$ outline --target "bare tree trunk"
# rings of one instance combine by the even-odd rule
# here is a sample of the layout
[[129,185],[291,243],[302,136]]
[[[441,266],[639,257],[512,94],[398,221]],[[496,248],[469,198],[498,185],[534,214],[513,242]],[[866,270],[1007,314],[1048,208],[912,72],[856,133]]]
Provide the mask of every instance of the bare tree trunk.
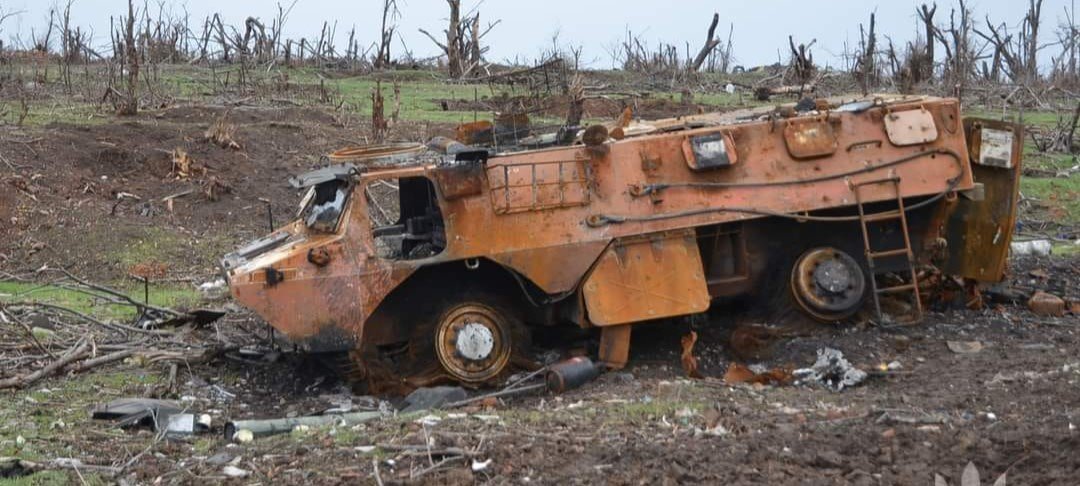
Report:
[[126,70],[124,99],[118,109],[118,115],[137,115],[138,107],[137,89],[139,74],[139,62],[134,30],[135,17],[133,4],[133,0],[128,0],[129,6],[128,14],[125,24],[123,36],[124,61],[122,68]]
[[718,13],[714,13],[711,23],[707,31],[707,37],[705,42],[701,49],[693,60],[689,67],[689,71],[698,71],[701,67],[701,66],[716,47],[720,44],[719,40],[715,38],[715,31],[717,27],[719,19]]
[[450,9],[449,24],[446,32],[447,40],[446,47],[448,67],[452,77],[459,77],[463,75],[463,67],[462,52],[461,43],[462,45],[460,22],[460,0],[447,0]]
[[391,47],[394,31],[396,27],[393,23],[399,14],[395,0],[383,0],[383,8],[380,35],[380,39],[377,52],[374,59],[373,66],[378,69],[384,68],[389,66],[391,61]]
[[931,8],[923,3],[918,14],[921,20],[924,24],[926,44],[925,48],[926,64],[920,67],[924,70],[917,77],[932,83],[933,81],[935,61],[935,46],[936,40],[934,18],[937,8],[936,1]]
[[1026,45],[1024,46],[1026,57],[1025,63],[1027,82],[1033,82],[1037,81],[1039,77],[1038,66],[1038,49],[1039,51],[1038,38],[1041,21],[1041,13],[1043,0],[1030,0],[1030,5],[1029,10],[1025,18],[1025,23],[1027,27],[1027,31],[1025,35]]

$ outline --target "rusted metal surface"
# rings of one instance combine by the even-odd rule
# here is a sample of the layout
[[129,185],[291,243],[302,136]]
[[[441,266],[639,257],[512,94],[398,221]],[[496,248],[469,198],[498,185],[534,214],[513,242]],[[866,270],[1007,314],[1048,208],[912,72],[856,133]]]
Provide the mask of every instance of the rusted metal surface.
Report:
[[557,393],[562,393],[568,390],[576,388],[590,381],[598,376],[599,368],[587,357],[579,356],[551,365],[545,375],[545,383],[548,390]]
[[459,380],[468,383],[481,383],[494,378],[502,371],[511,357],[510,332],[503,319],[495,309],[480,304],[465,304],[452,309],[440,317],[436,332],[436,354],[446,371]]
[[494,134],[494,123],[485,120],[476,122],[464,123],[457,127],[455,139],[462,143],[469,145],[483,144],[493,142]]
[[589,318],[596,326],[608,326],[697,313],[707,310],[711,299],[707,291],[701,257],[693,233],[688,231],[618,239],[604,252],[596,266],[586,279],[583,288]]
[[611,326],[602,328],[600,340],[599,356],[601,363],[610,369],[622,369],[626,364],[628,360],[629,354],[632,325],[628,325]]
[[983,282],[998,282],[1004,277],[1010,243],[1016,223],[1023,140],[1022,127],[1005,122],[985,120],[965,120],[964,124],[969,144],[971,160],[980,162],[971,165],[975,180],[981,187],[974,197],[961,196],[950,206],[945,236],[949,254],[943,270],[947,273]]
[[796,159],[810,159],[828,156],[836,152],[838,145],[838,141],[832,125],[827,118],[789,122],[785,123],[784,132],[784,138],[789,154]]
[[884,120],[886,131],[891,143],[898,146],[904,146],[919,145],[933,142],[938,139],[939,134],[933,114],[924,108],[919,108],[893,111],[886,114]]
[[[982,273],[967,271],[1008,245],[1014,199],[996,187],[1014,184],[1018,158],[1004,177],[997,156],[985,156],[974,174],[956,100],[949,99],[903,98],[850,103],[819,101],[815,112],[797,113],[789,107],[783,119],[771,111],[686,117],[635,125],[619,122],[626,138],[613,141],[602,126],[586,136],[584,145],[499,154],[470,159],[413,145],[382,146],[337,152],[332,158],[355,164],[359,173],[349,177],[357,191],[381,180],[387,187],[401,187],[400,215],[369,216],[386,211],[367,197],[350,197],[335,230],[320,231],[298,220],[251,248],[226,258],[232,294],[290,338],[320,350],[351,349],[373,342],[382,345],[408,338],[415,321],[383,316],[376,323],[370,319],[391,294],[428,288],[427,297],[459,287],[491,285],[469,277],[481,260],[506,276],[496,291],[519,293],[535,313],[571,320],[587,327],[601,327],[601,359],[611,368],[626,364],[631,323],[704,311],[712,298],[747,292],[761,282],[767,255],[746,251],[741,238],[725,228],[783,219],[821,226],[851,221],[856,199],[851,187],[885,177],[900,179],[899,189],[866,186],[860,193],[863,204],[880,205],[899,199],[917,201],[907,209],[930,211],[955,204],[947,219],[939,209],[932,229],[920,226],[913,240],[928,248],[939,233],[949,240],[948,250],[965,254],[958,273],[992,277],[1000,267],[996,259]],[[977,211],[988,211],[1002,232],[991,240],[962,242],[962,235],[976,230]],[[986,201],[994,200],[993,211],[951,202],[954,192],[971,192],[985,176]],[[412,180],[430,180],[432,189],[405,194],[417,185]],[[460,352],[455,337],[444,342],[448,356]],[[456,280],[449,284],[436,278],[451,269]],[[399,247],[385,255],[377,250],[388,242]],[[823,298],[811,291],[803,297]]]

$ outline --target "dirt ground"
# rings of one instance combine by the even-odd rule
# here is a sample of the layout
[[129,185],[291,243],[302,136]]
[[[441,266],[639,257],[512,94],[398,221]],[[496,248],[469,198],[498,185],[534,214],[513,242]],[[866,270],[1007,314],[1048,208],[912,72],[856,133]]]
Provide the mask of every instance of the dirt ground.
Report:
[[[980,311],[962,309],[931,312],[921,326],[892,328],[796,326],[798,337],[778,338],[760,349],[766,358],[742,362],[728,344],[731,329],[753,323],[717,312],[697,328],[701,337],[695,350],[707,379],[687,380],[680,366],[678,340],[689,324],[679,321],[660,323],[635,331],[630,367],[558,396],[547,394],[521,396],[448,411],[396,417],[360,425],[320,428],[236,444],[223,438],[225,420],[303,416],[348,404],[353,410],[393,408],[400,398],[358,396],[314,360],[287,353],[274,361],[225,359],[181,370],[177,390],[165,393],[157,371],[128,364],[119,369],[127,377],[96,386],[93,396],[67,401],[62,380],[49,380],[9,398],[39,415],[41,408],[77,408],[54,445],[87,464],[121,464],[145,449],[154,451],[141,456],[121,479],[134,483],[186,484],[230,479],[223,473],[228,464],[249,474],[236,483],[373,484],[376,470],[383,484],[928,484],[937,473],[956,485],[965,466],[971,461],[988,481],[1006,473],[1010,484],[1076,484],[1080,387],[1080,319],[1037,317],[1021,305],[997,304]],[[85,409],[110,399],[130,396],[179,398],[189,409],[213,416],[212,431],[185,439],[158,440],[149,430],[123,431],[85,416]],[[893,362],[894,371],[872,376],[861,385],[838,393],[811,385],[726,385],[720,378],[732,362],[772,366],[806,367],[825,346],[839,350],[856,366],[870,371]],[[1013,262],[1013,283],[1018,287],[1040,283],[1075,293],[1080,282],[1080,260],[1027,259]],[[950,349],[949,341],[980,343],[978,352],[960,354]],[[12,424],[9,419],[4,433],[35,427],[32,423]]]
[[[1080,411],[1080,319],[1036,317],[1023,304],[989,302],[984,310],[938,309],[917,327],[797,326],[748,353],[728,345],[732,329],[764,323],[718,310],[696,328],[701,337],[695,350],[707,379],[687,380],[679,363],[679,339],[690,327],[681,320],[636,329],[630,366],[563,395],[520,396],[425,416],[399,416],[355,426],[320,428],[236,444],[224,439],[223,423],[233,419],[305,416],[347,403],[354,409],[393,409],[399,397],[361,397],[312,359],[286,352],[274,360],[225,358],[180,369],[175,389],[167,389],[160,367],[132,360],[85,376],[54,378],[3,396],[0,424],[0,455],[36,454],[76,458],[89,465],[129,465],[118,479],[91,475],[93,481],[138,484],[186,484],[228,480],[238,483],[383,484],[929,484],[937,473],[956,485],[966,464],[973,463],[987,482],[1007,473],[1009,484],[1077,484]],[[362,141],[354,121],[298,106],[180,106],[142,114],[122,123],[50,126],[5,130],[0,138],[5,164],[0,166],[0,267],[11,274],[56,265],[106,281],[122,279],[138,264],[166,265],[163,281],[201,282],[216,276],[216,259],[237,244],[266,232],[268,199],[277,224],[291,218],[299,197],[284,179],[319,163],[319,153]],[[727,385],[720,379],[733,362],[771,367],[807,367],[823,347],[839,349],[858,367],[871,371],[894,362],[893,371],[875,374],[859,386],[838,393],[813,386]],[[162,440],[147,430],[126,431],[89,418],[89,409],[112,398],[169,397],[213,418],[212,431],[187,438]],[[1080,297],[1080,257],[1013,260],[1010,285],[1021,290],[1046,289],[1064,297]],[[211,328],[192,331],[185,339],[213,341],[226,328],[243,330],[248,344],[261,344],[262,323],[238,310]],[[203,139],[207,129],[224,115],[240,148],[222,148]],[[206,171],[186,178],[176,175],[172,152],[179,147]],[[397,126],[400,138],[423,139],[449,127],[416,123]],[[979,342],[977,353],[956,353],[947,342]],[[589,112],[607,117],[621,109],[598,102]],[[77,480],[83,473],[65,472],[45,477],[58,483]],[[674,114],[676,101],[655,102],[657,114]],[[226,466],[243,470],[244,478],[227,477]],[[191,190],[170,204],[164,198]]]

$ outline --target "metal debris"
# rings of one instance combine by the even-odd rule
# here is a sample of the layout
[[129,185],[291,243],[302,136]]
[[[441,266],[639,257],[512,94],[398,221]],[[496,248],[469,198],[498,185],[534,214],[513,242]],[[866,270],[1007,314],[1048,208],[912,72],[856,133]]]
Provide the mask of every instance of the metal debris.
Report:
[[810,368],[798,369],[793,372],[794,376],[804,383],[816,383],[834,391],[839,391],[862,383],[869,376],[866,372],[856,368],[845,359],[841,351],[830,348],[824,348],[817,351],[817,360]]
[[1064,300],[1057,296],[1041,291],[1037,291],[1028,302],[1028,307],[1037,315],[1060,317],[1065,315],[1066,309],[1066,304]]
[[135,426],[148,426],[156,430],[163,430],[170,421],[173,415],[181,414],[184,409],[176,402],[164,400],[139,398],[125,398],[115,400],[95,410],[92,414],[92,418],[104,420],[115,420],[117,425],[123,428]]

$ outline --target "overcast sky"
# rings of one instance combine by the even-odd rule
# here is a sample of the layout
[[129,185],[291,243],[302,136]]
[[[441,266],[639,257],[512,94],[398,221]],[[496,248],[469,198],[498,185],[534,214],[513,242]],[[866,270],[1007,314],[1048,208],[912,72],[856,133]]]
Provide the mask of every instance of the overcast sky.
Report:
[[[814,60],[821,64],[838,64],[846,42],[853,46],[859,41],[859,23],[866,23],[872,10],[877,12],[879,34],[893,38],[898,43],[914,38],[918,21],[914,8],[925,0],[485,0],[462,0],[465,9],[480,4],[482,24],[498,19],[502,22],[488,35],[489,60],[534,59],[551,45],[552,36],[558,32],[561,43],[583,47],[583,60],[595,68],[612,67],[610,49],[621,41],[628,27],[653,45],[660,40],[677,45],[684,51],[687,41],[694,52],[701,46],[712,12],[719,12],[724,37],[729,24],[734,24],[735,62],[749,66],[776,62],[779,53],[786,58],[787,34],[794,34],[797,42],[818,39]],[[354,24],[361,38],[372,43],[378,36],[381,0],[298,0],[284,28],[288,37],[316,37],[323,21],[337,22],[338,37],[343,38]],[[401,12],[398,30],[404,43],[420,58],[437,53],[435,46],[416,30],[422,27],[440,36],[447,13],[446,0],[399,0]],[[193,30],[207,14],[219,12],[227,23],[241,25],[247,16],[259,17],[268,25],[277,12],[274,0],[178,0],[165,3],[175,14],[189,13]],[[39,31],[47,24],[50,0],[0,0],[0,10],[24,12],[0,26],[0,38],[10,39],[14,34],[28,38],[31,27]],[[109,16],[126,12],[125,0],[75,0],[71,11],[74,23],[94,30],[96,44],[107,44]],[[980,26],[988,13],[995,23],[1005,22],[1017,28],[1028,6],[1026,0],[970,0]],[[1065,9],[1073,9],[1077,0],[1044,0],[1043,40],[1050,42],[1058,25],[1065,22]],[[939,0],[938,22],[946,21],[955,2]],[[1046,61],[1059,50],[1052,46],[1042,53]],[[401,52],[401,40],[394,41],[394,56]],[[156,11],[158,0],[150,0],[151,10]],[[286,7],[292,0],[281,0]]]

